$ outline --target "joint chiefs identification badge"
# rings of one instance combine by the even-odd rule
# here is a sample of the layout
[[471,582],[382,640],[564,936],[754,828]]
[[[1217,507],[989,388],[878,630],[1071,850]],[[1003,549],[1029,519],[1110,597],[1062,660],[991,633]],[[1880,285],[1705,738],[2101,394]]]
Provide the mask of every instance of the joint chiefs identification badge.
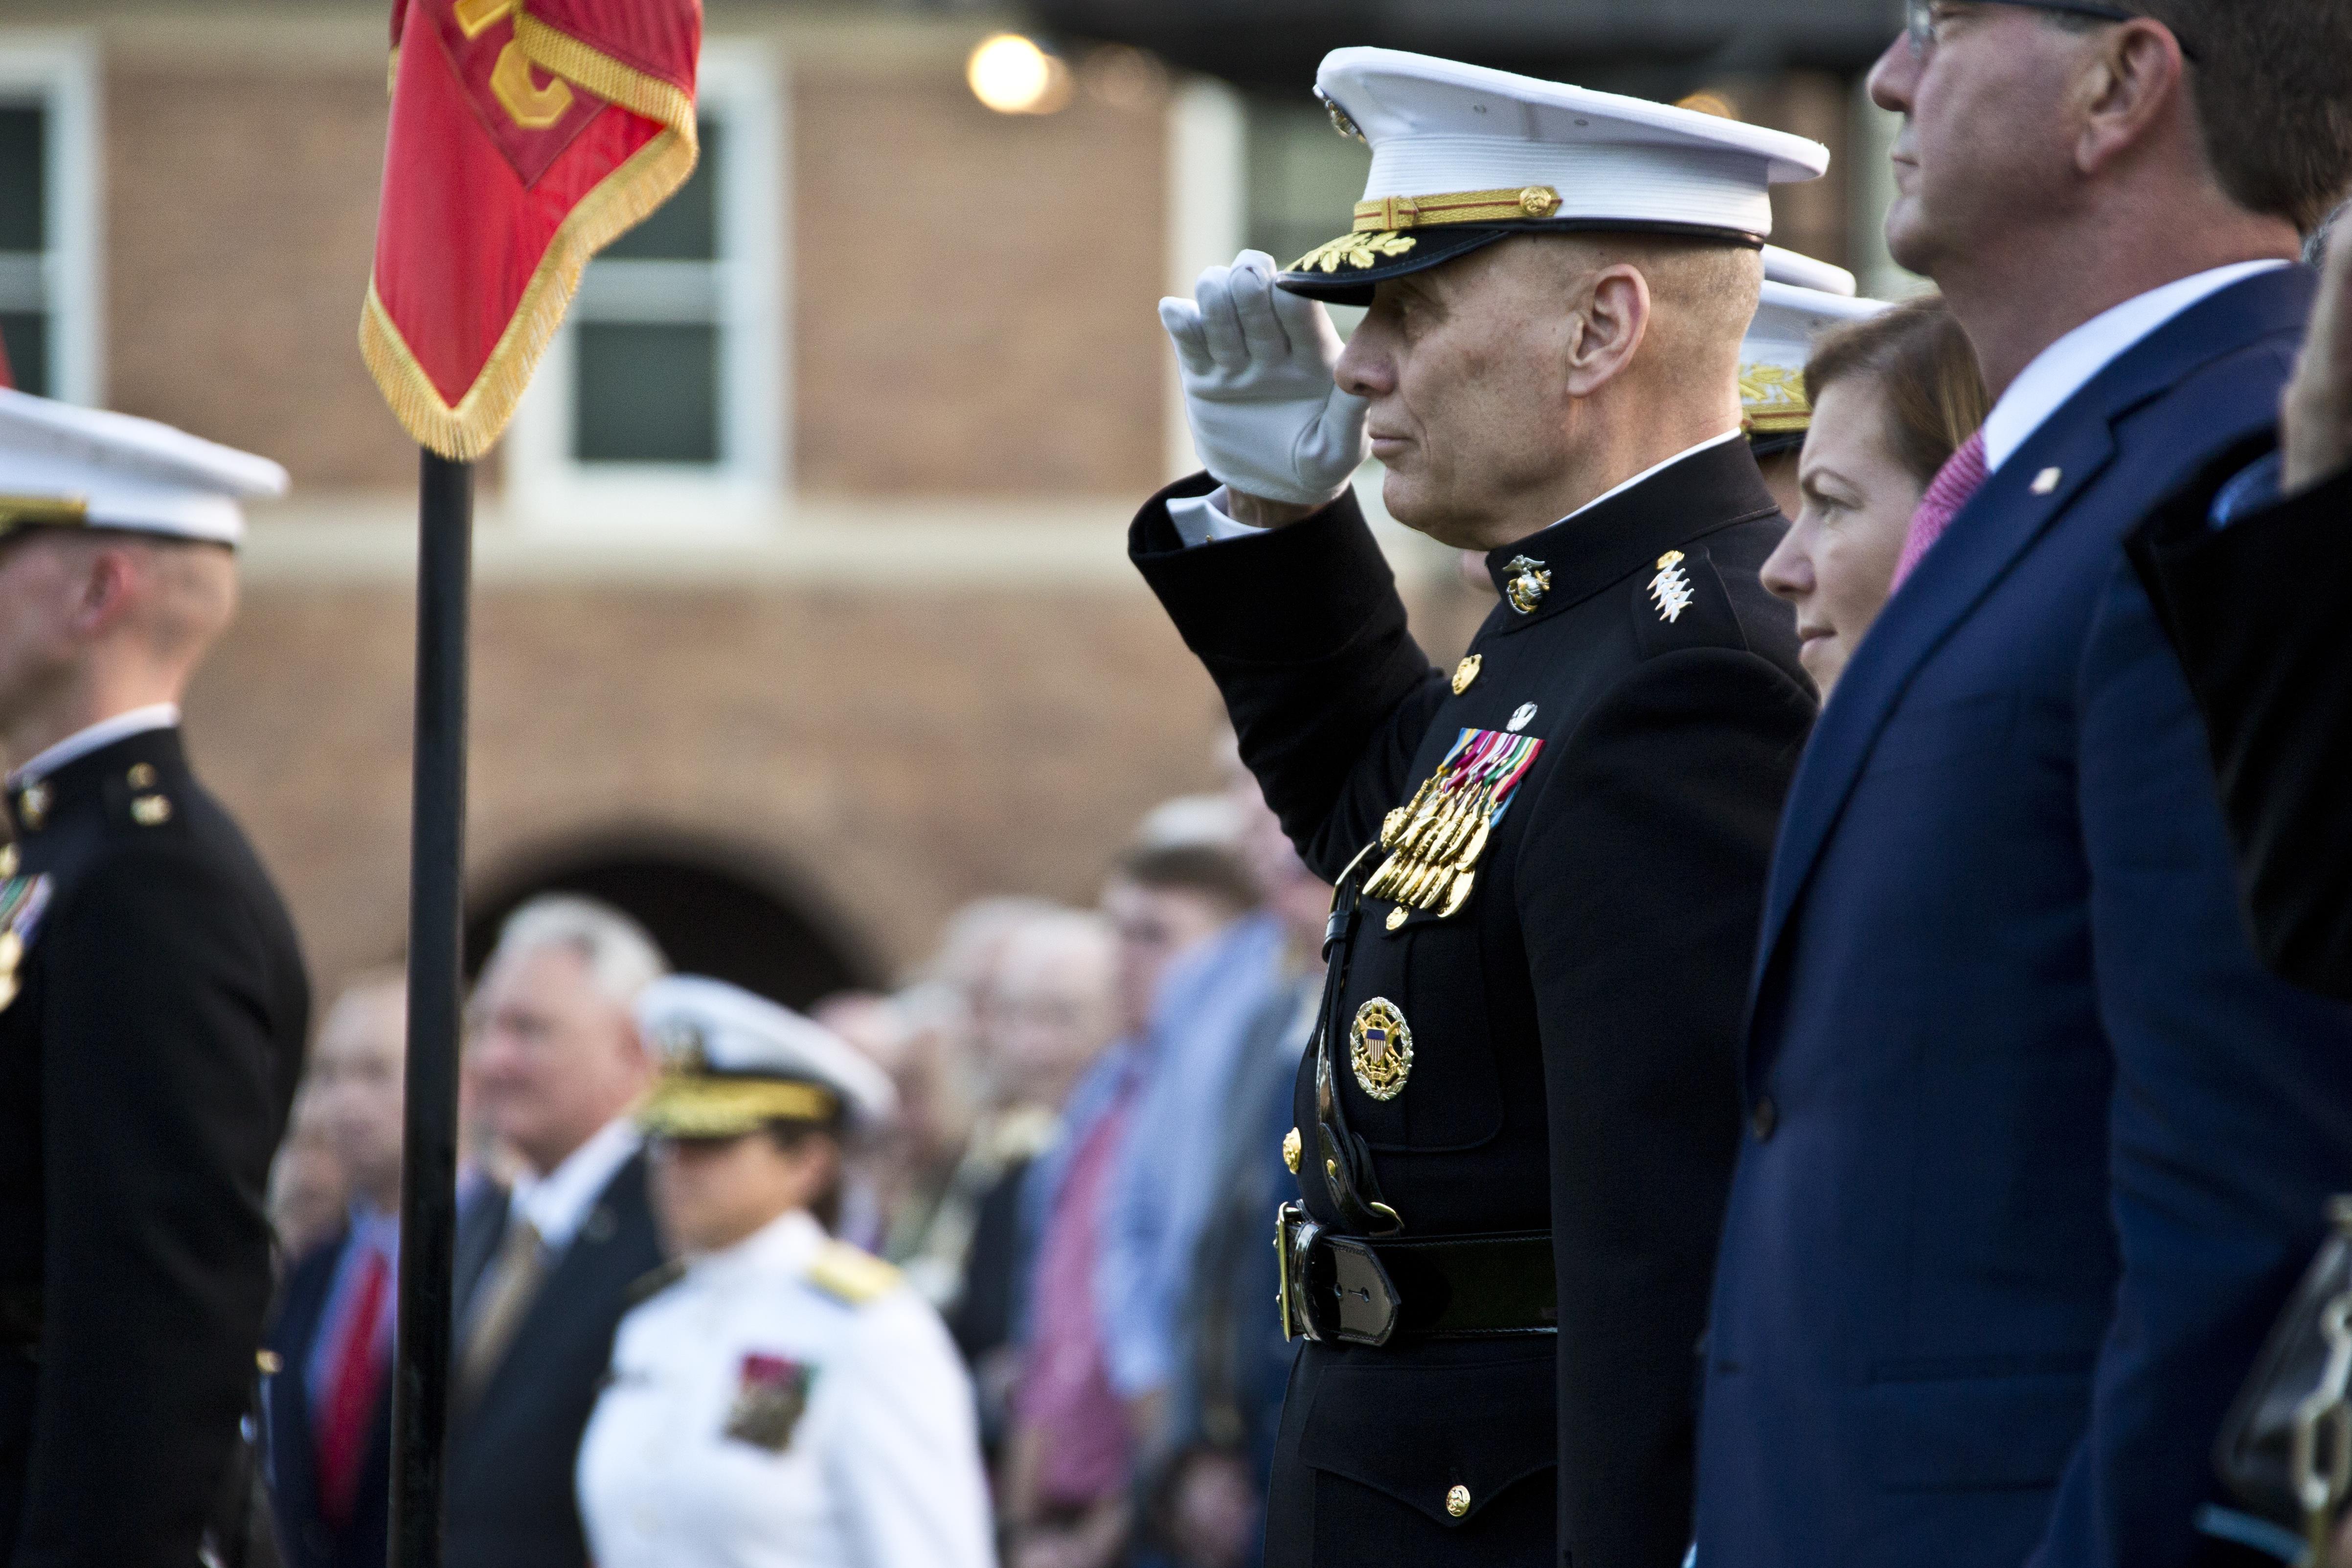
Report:
[[798,1422],[805,1409],[814,1369],[782,1357],[753,1352],[742,1357],[738,1387],[722,1435],[775,1454],[787,1449]]
[[21,988],[18,972],[49,899],[51,883],[47,875],[28,877],[17,876],[0,882],[0,1012],[12,1004]]
[[1350,1027],[1350,1065],[1360,1087],[1372,1099],[1382,1101],[1393,1100],[1404,1088],[1412,1062],[1412,1029],[1400,1010],[1389,1000],[1376,997],[1361,1005]]
[[1441,919],[1459,912],[1474,889],[1475,865],[1544,743],[1539,737],[1465,728],[1446,757],[1408,805],[1388,813],[1379,842],[1390,854],[1363,887],[1364,897],[1390,900],[1395,905],[1386,923],[1391,931],[1403,925],[1412,910],[1434,910]]

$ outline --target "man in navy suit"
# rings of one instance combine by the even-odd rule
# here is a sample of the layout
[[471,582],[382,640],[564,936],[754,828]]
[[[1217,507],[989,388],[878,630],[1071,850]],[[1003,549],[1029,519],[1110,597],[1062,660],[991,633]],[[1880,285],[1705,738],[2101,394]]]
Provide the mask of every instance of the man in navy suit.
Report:
[[1873,72],[1875,101],[1903,115],[1887,237],[1897,259],[1936,279],[1970,334],[1999,405],[1922,504],[1903,580],[1826,707],[1795,782],[1775,858],[1743,1061],[1749,1130],[1735,1176],[1706,1348],[1696,1542],[1701,1568],[2171,1566],[2226,1560],[2260,1530],[2218,1506],[2209,1451],[2232,1392],[2323,1228],[2323,1200],[2352,1173],[2352,1027],[2343,1011],[2264,973],[2239,918],[2230,852],[2191,697],[2119,542],[2167,493],[2273,417],[2313,291],[2298,242],[2352,178],[2352,14],[2340,0],[2145,0],[2131,12],[2094,4],[1914,0],[1910,27]]
[[456,1243],[458,1310],[447,1454],[446,1560],[450,1568],[585,1568],[587,1550],[572,1484],[580,1442],[610,1361],[614,1333],[638,1287],[663,1261],[646,1187],[645,1161],[630,1109],[651,1081],[652,1065],[630,1012],[638,992],[667,969],[660,952],[634,920],[592,900],[555,894],[530,901],[508,920],[474,997],[467,1063],[484,1122],[523,1163],[511,1194],[489,1188],[461,1208]]
[[402,1154],[405,996],[402,977],[391,973],[347,988],[322,1026],[305,1088],[306,1113],[316,1121],[351,1184],[351,1216],[345,1231],[297,1259],[288,1273],[266,1344],[275,1359],[267,1394],[270,1487],[282,1552],[289,1568],[381,1568],[386,1560],[392,1359]]

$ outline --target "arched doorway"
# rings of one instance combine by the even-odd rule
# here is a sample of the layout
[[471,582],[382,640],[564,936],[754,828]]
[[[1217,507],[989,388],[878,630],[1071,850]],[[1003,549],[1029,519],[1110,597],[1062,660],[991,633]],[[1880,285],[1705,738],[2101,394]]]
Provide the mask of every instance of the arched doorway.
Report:
[[682,837],[616,834],[544,847],[482,881],[468,905],[464,960],[468,979],[478,973],[506,918],[530,898],[548,892],[574,892],[603,900],[644,923],[677,970],[727,980],[802,1010],[833,992],[877,984],[882,973],[863,942],[791,871],[765,852],[742,846]]

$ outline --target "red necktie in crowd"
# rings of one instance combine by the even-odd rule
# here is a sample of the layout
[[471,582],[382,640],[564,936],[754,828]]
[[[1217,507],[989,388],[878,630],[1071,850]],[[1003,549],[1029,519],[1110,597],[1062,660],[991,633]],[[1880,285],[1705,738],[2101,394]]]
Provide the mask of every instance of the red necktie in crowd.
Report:
[[1984,438],[1980,430],[1956,450],[1929,485],[1914,514],[1889,591],[1899,587],[1989,478]]
[[389,1285],[390,1267],[382,1252],[370,1247],[349,1295],[349,1306],[341,1322],[341,1339],[328,1374],[317,1436],[317,1468],[321,1517],[340,1529],[351,1520],[384,1370],[376,1352],[376,1329]]

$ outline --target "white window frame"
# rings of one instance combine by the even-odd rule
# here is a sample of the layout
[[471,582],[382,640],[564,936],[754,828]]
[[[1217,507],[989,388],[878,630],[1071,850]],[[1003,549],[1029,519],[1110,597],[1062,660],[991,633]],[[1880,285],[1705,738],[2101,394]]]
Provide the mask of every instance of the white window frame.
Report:
[[46,224],[47,244],[41,268],[41,309],[48,317],[49,395],[64,402],[100,406],[104,397],[102,196],[99,83],[95,47],[86,35],[0,28],[0,105],[37,105],[44,111]]
[[650,524],[668,536],[740,538],[772,531],[790,474],[787,444],[785,223],[789,209],[782,62],[773,51],[755,44],[721,40],[705,45],[698,70],[698,110],[725,126],[726,150],[715,196],[719,279],[719,460],[716,464],[583,463],[572,458],[576,331],[572,316],[552,340],[504,442],[506,507],[514,523],[532,534],[563,537],[642,535]]

